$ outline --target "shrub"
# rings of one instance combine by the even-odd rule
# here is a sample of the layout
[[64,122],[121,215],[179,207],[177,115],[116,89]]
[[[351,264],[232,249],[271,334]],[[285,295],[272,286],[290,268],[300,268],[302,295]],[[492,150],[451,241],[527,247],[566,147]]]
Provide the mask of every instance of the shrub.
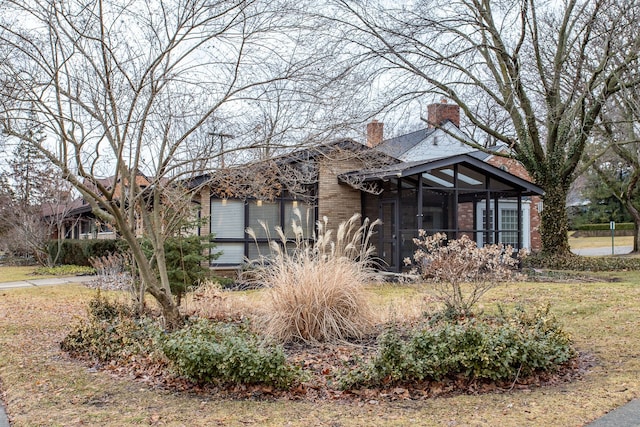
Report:
[[145,317],[136,317],[128,306],[124,304],[110,301],[99,293],[90,301],[88,311],[88,319],[76,327],[67,335],[61,343],[62,350],[87,358],[103,362],[128,360],[132,355],[154,353],[161,330],[157,323],[152,319]]
[[62,266],[48,267],[40,267],[35,270],[33,274],[40,275],[53,275],[57,276],[74,275],[90,275],[96,273],[95,269],[91,267],[74,265],[60,265]]
[[115,253],[116,254],[110,253],[105,255],[94,257],[90,257],[89,261],[91,265],[95,270],[98,275],[111,276],[122,274],[127,270],[127,262],[125,257],[123,254]]
[[[610,231],[610,223],[602,223],[598,224],[583,224],[574,228],[577,230],[584,231]],[[616,230],[634,230],[635,224],[633,223],[621,223],[619,222],[615,224]]]
[[[430,236],[423,230],[419,230],[419,237],[413,240],[418,248],[413,257],[414,264],[421,277],[432,284],[436,296],[445,306],[445,311],[462,316],[468,315],[481,296],[500,282],[512,280],[514,269],[519,265],[520,255],[514,256],[514,251],[511,246],[495,245],[486,245],[478,248],[475,242],[465,235],[456,240],[447,240],[446,234],[438,233]],[[405,259],[405,264],[412,264],[411,259]]]
[[591,271],[595,272],[600,271],[611,271],[640,270],[640,258],[614,257],[587,257],[570,254],[561,257],[557,256],[548,256],[541,254],[536,254],[526,258],[523,263],[523,267],[544,269],[561,270]]
[[56,255],[58,251],[58,244],[60,252],[57,258],[57,263],[64,265],[68,264],[72,265],[91,266],[89,259],[92,257],[98,257],[105,256],[111,253],[121,253],[121,245],[117,240],[107,239],[99,239],[77,240],[66,239],[61,241],[54,240],[49,243],[48,248],[51,259],[56,259]]
[[552,371],[575,356],[570,339],[546,307],[530,313],[518,308],[513,316],[503,315],[493,321],[472,319],[461,322],[442,322],[431,328],[427,327],[410,332],[405,338],[395,329],[389,330],[380,337],[378,353],[366,366],[343,374],[340,385],[344,388],[380,385],[407,381],[439,381],[445,378],[463,377],[470,380],[514,381],[540,371]]
[[[272,253],[270,258],[263,258],[252,274],[268,287],[265,325],[267,335],[281,342],[296,340],[310,342],[345,340],[364,336],[372,324],[373,314],[362,285],[370,279],[372,248],[369,243],[376,222],[370,224],[367,219],[360,225],[360,216],[356,215],[349,220],[340,224],[334,242],[333,231],[327,229],[327,219],[318,224],[318,236],[313,242],[304,238],[302,228],[293,221],[295,243],[289,242],[280,228],[275,229],[280,237],[280,242],[270,241]],[[247,233],[254,235],[250,228]]]
[[[208,264],[209,260],[216,257],[217,254],[205,255],[205,251],[210,254],[210,250],[214,245],[206,242],[210,239],[210,236],[180,236],[176,237],[166,238],[164,247],[166,267],[171,291],[177,298],[178,305],[180,305],[182,297],[187,290],[205,279],[209,273]],[[151,257],[153,253],[150,241],[143,241],[143,248],[148,256]]]
[[202,319],[172,334],[163,340],[162,348],[168,359],[172,362],[179,374],[199,383],[214,382],[240,384],[263,384],[286,388],[296,381],[300,373],[299,369],[287,364],[282,347],[272,347],[264,345],[257,335],[250,332],[247,327],[234,324],[216,323]]

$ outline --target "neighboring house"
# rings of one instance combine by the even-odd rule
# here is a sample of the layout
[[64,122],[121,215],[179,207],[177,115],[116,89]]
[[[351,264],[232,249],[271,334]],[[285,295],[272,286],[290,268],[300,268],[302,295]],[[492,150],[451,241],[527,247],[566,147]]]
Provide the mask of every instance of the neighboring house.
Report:
[[51,238],[56,239],[60,237],[67,239],[111,239],[116,238],[116,235],[110,227],[97,219],[93,213],[90,205],[83,198],[77,198],[68,203],[62,203],[43,207],[43,216],[47,222],[52,222],[57,227],[52,233]]
[[[383,141],[381,137],[382,130],[373,128],[382,128],[382,123],[369,124],[367,131],[367,144],[404,162],[416,162],[440,160],[456,155],[466,154],[525,180],[530,181],[530,175],[518,161],[499,155],[509,151],[504,145],[489,147],[489,153],[475,149],[462,141],[471,141],[469,137],[460,130],[460,109],[457,105],[449,104],[443,99],[441,103],[428,105],[427,128],[411,133]],[[472,203],[465,203],[458,206],[458,230],[483,229],[490,232],[475,233],[477,244],[500,242],[535,252],[541,250],[541,237],[539,232],[540,220],[539,210],[543,207],[539,190],[537,196],[534,192],[519,199],[507,194],[494,196],[500,201],[483,198]],[[448,186],[441,179],[431,175],[430,179],[433,183]],[[522,234],[518,237],[517,230],[518,216],[522,222]],[[460,177],[461,185],[471,184],[464,181],[464,174]],[[494,224],[495,211],[498,213],[497,224]],[[485,218],[488,210],[490,218]],[[520,208],[522,215],[517,215]]]
[[[60,230],[57,230],[52,237],[63,236],[67,239],[113,239],[117,238],[117,234],[110,225],[102,221],[96,217],[90,204],[83,198],[77,198],[66,204],[60,204],[49,208],[42,214],[45,218],[64,213],[64,217],[59,223]],[[113,176],[111,177],[96,179],[97,183],[101,185],[108,190],[113,190],[115,194],[120,194],[122,183],[120,179],[116,180]],[[136,174],[136,182],[143,189],[149,186],[149,179],[139,170]],[[137,229],[141,231],[141,224],[137,224]]]
[[[222,268],[237,266],[249,259],[268,253],[268,233],[259,224],[264,223],[273,235],[273,226],[279,226],[291,237],[291,221],[296,218],[295,211],[302,211],[307,235],[311,236],[316,219],[327,217],[332,228],[356,213],[383,221],[374,240],[378,255],[390,271],[401,271],[403,258],[413,255],[415,248],[413,239],[421,228],[431,233],[444,232],[451,238],[460,238],[464,233],[480,244],[502,242],[534,251],[540,249],[540,237],[538,231],[541,188],[531,183],[523,167],[513,160],[475,150],[452,135],[468,138],[459,128],[459,106],[443,103],[428,106],[428,128],[384,141],[382,123],[373,120],[367,127],[367,145],[344,139],[318,148],[299,151],[272,161],[268,167],[265,162],[237,169],[245,172],[232,179],[234,170],[221,172],[224,176],[206,175],[195,180],[194,185],[205,185],[198,198],[201,208],[201,217],[210,221],[203,228],[215,235],[216,250],[224,252],[211,266]],[[263,188],[276,188],[269,196],[255,195]],[[257,242],[245,232],[249,226],[257,233]]]

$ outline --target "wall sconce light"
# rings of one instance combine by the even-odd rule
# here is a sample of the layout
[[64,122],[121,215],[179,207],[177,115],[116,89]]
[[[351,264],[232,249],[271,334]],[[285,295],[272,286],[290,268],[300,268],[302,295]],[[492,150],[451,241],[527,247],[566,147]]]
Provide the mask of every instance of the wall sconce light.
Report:
[[223,198],[221,201],[221,205],[224,206],[228,205],[227,204],[227,198]]
[[298,206],[298,202],[297,200],[293,200],[292,204],[293,208],[297,208]]
[[263,201],[262,200],[257,200],[256,203],[258,207],[261,207],[263,203]]

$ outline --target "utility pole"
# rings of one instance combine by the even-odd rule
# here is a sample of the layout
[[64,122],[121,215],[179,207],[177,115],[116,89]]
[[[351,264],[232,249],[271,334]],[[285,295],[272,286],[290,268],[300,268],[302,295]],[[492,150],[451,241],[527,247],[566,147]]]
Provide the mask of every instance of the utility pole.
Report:
[[234,138],[234,135],[224,133],[214,132],[210,132],[207,134],[213,138],[218,137],[220,138],[220,149],[219,153],[220,159],[220,167],[222,170],[225,166],[224,157],[224,139],[226,138],[230,139]]

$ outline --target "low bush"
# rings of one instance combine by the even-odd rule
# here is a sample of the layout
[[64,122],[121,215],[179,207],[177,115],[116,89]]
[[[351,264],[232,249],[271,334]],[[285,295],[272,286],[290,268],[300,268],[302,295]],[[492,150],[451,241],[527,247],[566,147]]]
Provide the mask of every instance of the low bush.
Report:
[[125,361],[134,355],[141,354],[148,355],[154,353],[161,331],[156,321],[147,317],[136,317],[129,306],[121,303],[110,301],[98,291],[97,295],[90,301],[88,311],[88,318],[72,330],[61,343],[61,349],[77,356],[102,362],[117,361]]
[[61,266],[49,267],[40,267],[35,270],[33,274],[40,275],[53,275],[57,276],[78,275],[91,275],[96,273],[95,269],[91,267],[75,265],[59,265]]
[[124,254],[116,253],[109,253],[105,255],[94,257],[90,257],[89,261],[91,265],[95,270],[98,275],[105,276],[113,276],[122,274],[128,270],[128,262]]
[[413,266],[414,272],[419,273],[423,279],[429,283],[436,298],[444,304],[447,312],[453,316],[464,317],[469,315],[473,307],[486,292],[495,287],[500,283],[510,281],[515,277],[514,273],[522,257],[510,246],[505,246],[501,244],[478,247],[476,242],[464,234],[460,239],[448,240],[446,234],[440,233],[429,235],[423,230],[419,230],[419,237],[412,240],[417,247],[412,259],[405,259],[405,264]]
[[[584,231],[604,231],[602,230],[610,231],[610,223],[600,223],[598,224],[583,224],[576,227],[575,226],[575,230]],[[616,230],[634,230],[634,223],[615,223]]]
[[344,389],[387,385],[395,383],[427,380],[438,381],[448,378],[462,377],[471,380],[513,381],[537,372],[554,370],[575,356],[570,339],[547,307],[528,313],[521,309],[509,316],[503,314],[496,319],[486,320],[468,319],[462,322],[443,321],[432,327],[428,326],[401,334],[397,329],[391,329],[380,337],[378,353],[369,363],[345,373],[341,379],[341,385]]
[[205,319],[201,319],[168,336],[162,341],[162,348],[166,356],[173,364],[180,375],[199,383],[213,382],[239,384],[262,384],[275,386],[279,388],[287,388],[299,378],[300,370],[288,364],[282,347],[268,346],[245,326],[234,324],[212,322]]
[[110,239],[98,239],[76,240],[67,239],[60,241],[51,241],[48,246],[50,258],[56,260],[57,264],[68,265],[91,266],[89,259],[93,257],[101,257],[110,254],[118,253],[122,251],[122,245],[118,240]]
[[590,271],[596,272],[599,271],[620,271],[627,270],[631,271],[640,270],[640,258],[614,257],[587,257],[570,254],[562,257],[558,256],[546,256],[542,254],[535,254],[524,259],[522,266],[525,268],[531,268],[561,270]]

